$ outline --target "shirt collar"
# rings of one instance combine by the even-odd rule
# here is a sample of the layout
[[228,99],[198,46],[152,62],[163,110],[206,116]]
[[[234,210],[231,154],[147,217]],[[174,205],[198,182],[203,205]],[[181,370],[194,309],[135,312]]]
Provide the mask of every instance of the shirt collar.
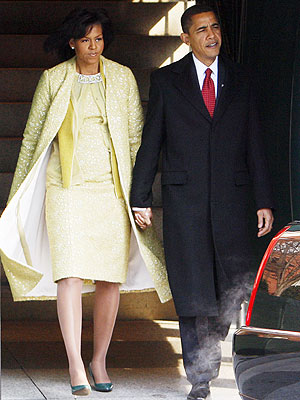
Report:
[[217,77],[218,71],[218,55],[215,60],[209,67],[207,66],[197,59],[197,57],[192,53],[193,58],[196,68],[199,77],[200,76],[205,75],[205,71],[209,68],[211,69],[213,74]]

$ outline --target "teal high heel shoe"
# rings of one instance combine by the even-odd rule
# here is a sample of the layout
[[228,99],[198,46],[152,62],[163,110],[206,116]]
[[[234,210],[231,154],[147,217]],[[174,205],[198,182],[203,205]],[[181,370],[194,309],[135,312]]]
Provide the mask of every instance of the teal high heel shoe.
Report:
[[71,384],[71,387],[72,395],[77,396],[87,396],[91,393],[91,389],[90,385],[80,385],[72,386]]
[[113,387],[113,384],[111,383],[96,383],[95,380],[92,370],[91,366],[91,362],[88,367],[88,370],[91,377],[94,383],[94,388],[96,391],[103,392],[108,392],[112,391]]

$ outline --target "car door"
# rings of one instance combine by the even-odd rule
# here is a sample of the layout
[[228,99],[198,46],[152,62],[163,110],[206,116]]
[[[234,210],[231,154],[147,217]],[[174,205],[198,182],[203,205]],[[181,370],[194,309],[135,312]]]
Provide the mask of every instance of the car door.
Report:
[[246,325],[235,332],[233,339],[233,354],[234,370],[239,391],[242,399],[273,400],[292,400],[300,399],[300,221],[295,221],[280,231],[272,240],[265,254],[256,277],[249,304],[246,320]]

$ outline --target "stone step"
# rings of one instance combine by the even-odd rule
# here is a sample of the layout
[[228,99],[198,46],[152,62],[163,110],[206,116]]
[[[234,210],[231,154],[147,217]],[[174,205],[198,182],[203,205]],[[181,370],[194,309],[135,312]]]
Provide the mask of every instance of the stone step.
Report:
[[[21,138],[0,138],[0,173],[5,172],[10,172],[10,173],[14,172],[21,144]],[[2,187],[1,190],[2,192]]]
[[[66,15],[72,10],[77,7],[96,8],[102,7],[106,9],[112,20],[114,29],[116,33],[125,33],[147,35],[180,35],[181,31],[180,22],[180,18],[186,6],[185,2],[159,2],[154,3],[146,2],[135,3],[126,1],[85,1],[84,3],[81,1],[0,1],[0,34],[48,34],[59,27]],[[187,3],[195,3],[191,1]]]
[[[158,67],[167,62],[180,58],[189,51],[188,46],[182,44],[180,38],[176,37],[129,35],[117,35],[115,40],[104,54],[108,58],[133,68],[149,69]],[[27,68],[48,68],[58,63],[54,55],[46,54],[43,50],[43,43],[46,37],[45,35],[0,35],[0,64],[2,68],[24,67]]]
[[[43,69],[39,68],[0,68],[0,80],[1,84],[0,95],[0,102],[29,102],[31,101],[37,84]],[[134,69],[133,72],[137,80],[142,100],[144,101],[148,100],[149,84],[149,80],[152,69]]]
[[22,137],[28,116],[31,105],[31,102],[22,102],[18,103],[0,103],[0,122],[1,120],[0,129],[0,137]]
[[43,69],[39,68],[0,68],[0,80],[1,84],[0,95],[0,102],[31,102],[34,92]]
[[0,185],[1,189],[0,194],[0,209],[4,209],[6,205],[13,177],[13,173],[9,173],[4,172],[0,173]]
[[[120,304],[117,320],[168,320],[167,327],[168,333],[172,333],[169,328],[169,320],[176,320],[176,316],[173,301],[161,304],[155,291],[138,293],[134,292],[120,294]],[[1,287],[2,299],[2,321],[57,321],[56,301],[35,301],[13,302],[10,289],[7,283],[3,282]],[[94,296],[83,296],[83,321],[92,321],[93,317],[93,308]],[[11,400],[15,399],[14,391],[10,398]],[[25,397],[29,400],[33,400],[33,397]],[[2,276],[5,274],[2,271]],[[139,331],[139,336],[142,336]],[[144,400],[147,398],[143,397]]]
[[[0,104],[0,122],[1,120],[0,129],[0,137],[22,137],[30,109],[31,105],[31,102],[18,102],[10,103],[4,102]],[[144,114],[146,114],[147,104],[146,102],[141,102],[144,110]]]

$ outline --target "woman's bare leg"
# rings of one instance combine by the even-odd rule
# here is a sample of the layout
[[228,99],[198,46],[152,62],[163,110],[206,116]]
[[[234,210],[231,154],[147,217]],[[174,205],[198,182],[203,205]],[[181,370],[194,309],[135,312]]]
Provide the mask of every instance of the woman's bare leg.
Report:
[[94,349],[92,363],[91,364],[96,383],[109,383],[110,379],[106,370],[106,356],[114,327],[119,305],[119,284],[101,281],[96,282],[96,287],[94,307]]
[[83,362],[81,356],[81,341],[82,319],[82,308],[81,293],[83,282],[80,278],[65,278],[57,282],[57,309],[59,322],[66,350],[69,364],[69,371],[72,386],[88,384],[88,382]]

